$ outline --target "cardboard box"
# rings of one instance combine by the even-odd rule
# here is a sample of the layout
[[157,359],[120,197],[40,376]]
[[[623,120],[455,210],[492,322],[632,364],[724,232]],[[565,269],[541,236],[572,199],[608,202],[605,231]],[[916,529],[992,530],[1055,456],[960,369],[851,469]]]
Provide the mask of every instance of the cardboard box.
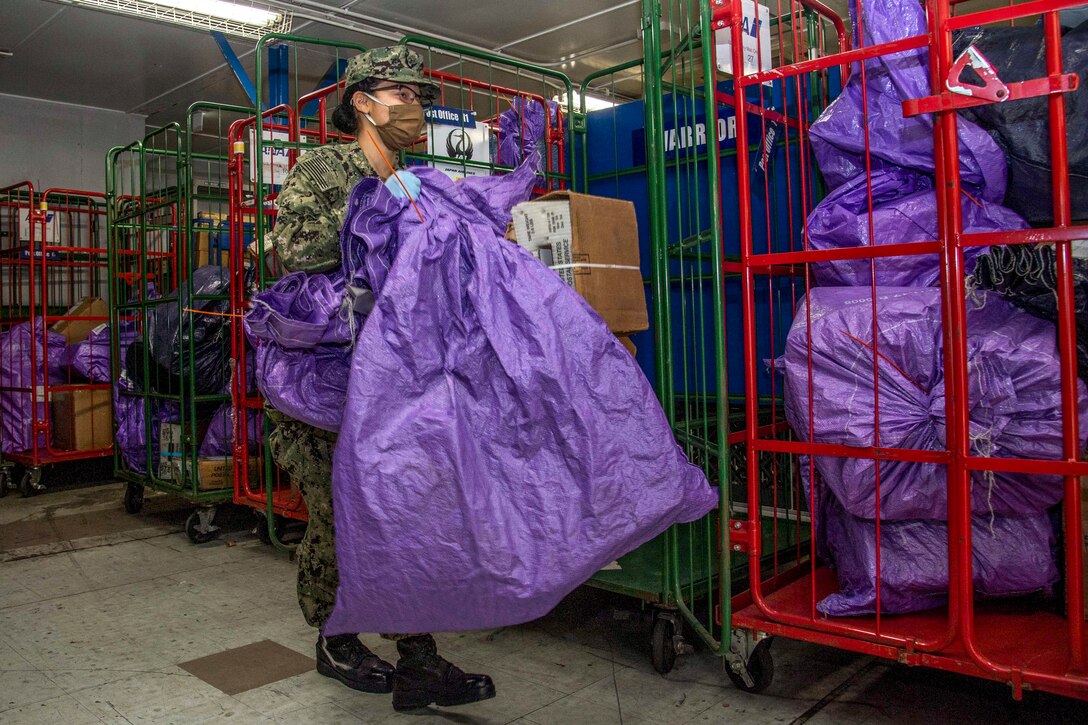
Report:
[[621,343],[630,353],[634,357],[637,353],[637,347],[633,343],[629,337],[625,336],[619,336],[618,338]]
[[513,224],[517,243],[553,269],[595,309],[612,331],[621,334],[643,331],[649,328],[644,284],[640,269],[637,222],[632,202],[561,191],[556,191],[513,208]]
[[[232,456],[198,458],[198,489],[203,491],[223,489],[232,487],[234,482],[234,464]],[[257,477],[258,471],[258,457],[250,457],[248,461],[249,478],[253,479]]]
[[109,310],[105,301],[97,297],[87,297],[67,311],[66,315],[72,317],[85,317],[93,319],[64,319],[57,321],[50,329],[65,336],[68,345],[84,341],[93,329],[109,321]]
[[185,471],[186,473],[185,459],[182,446],[182,425],[173,423],[161,423],[159,434],[159,448],[160,454],[157,478],[164,481],[179,483],[186,480]]
[[162,481],[181,484],[187,480],[186,471],[187,469],[185,457],[180,456],[160,456],[157,478]]
[[174,423],[163,423],[160,425],[159,440],[159,449],[161,454],[175,453],[179,455],[182,453],[182,425]]
[[[194,268],[207,265],[213,263],[211,256],[211,239],[212,233],[206,232],[196,232],[196,241],[194,263]],[[219,253],[219,266],[225,267],[229,267],[230,261],[230,253],[229,249],[221,249]]]
[[113,443],[113,426],[111,392],[108,388],[57,392],[51,395],[51,414],[53,437],[53,447],[60,450],[96,450],[110,447]]

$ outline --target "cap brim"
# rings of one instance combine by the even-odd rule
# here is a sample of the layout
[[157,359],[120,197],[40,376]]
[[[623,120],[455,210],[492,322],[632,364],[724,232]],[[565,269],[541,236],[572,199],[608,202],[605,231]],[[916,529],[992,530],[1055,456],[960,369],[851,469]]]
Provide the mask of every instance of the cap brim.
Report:
[[425,82],[420,84],[420,94],[422,98],[432,103],[437,100],[441,95],[439,86],[431,82]]

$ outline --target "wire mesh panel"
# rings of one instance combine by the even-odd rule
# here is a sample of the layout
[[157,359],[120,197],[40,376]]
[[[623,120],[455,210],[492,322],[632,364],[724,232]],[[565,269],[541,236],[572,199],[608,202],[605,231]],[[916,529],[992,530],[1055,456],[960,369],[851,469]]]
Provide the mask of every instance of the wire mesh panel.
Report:
[[[232,122],[251,113],[250,109],[200,102],[189,108],[184,125],[172,124],[152,132],[139,142],[111,150],[106,162],[110,209],[111,300],[117,388],[118,474],[132,483],[125,501],[131,511],[142,505],[142,486],[151,486],[197,502],[214,503],[231,497],[235,423],[231,402],[230,313],[229,131]],[[215,534],[207,513],[190,535],[195,541]]]
[[[747,451],[774,456],[797,473],[767,489],[756,483],[762,464],[748,456],[748,513],[732,521],[731,550],[748,558],[750,589],[735,596],[732,625],[749,684],[757,685],[770,657],[760,635],[779,634],[1007,682],[1018,697],[1025,686],[1086,698],[1081,490],[1088,390],[1078,376],[1078,285],[1083,286],[1073,242],[1086,234],[1070,179],[1078,172],[1071,148],[1075,28],[1062,30],[1059,12],[1075,3],[1033,2],[986,10],[985,3],[855,3],[848,18],[788,40],[750,38],[752,10],[740,1],[705,4],[715,25],[730,35],[728,53],[736,94],[756,110],[737,116],[737,134],[763,133],[781,115],[781,131],[800,145],[777,161],[791,188],[787,229],[765,223],[775,194],[760,153],[737,156]],[[753,510],[781,499],[803,501],[807,539],[798,567],[768,563],[767,547],[781,540]],[[836,102],[821,113],[813,94],[833,89],[844,65],[850,77]],[[777,10],[794,16],[818,4],[790,2]],[[770,402],[770,429],[757,420],[763,400]],[[766,67],[757,60],[766,41],[774,58]],[[767,294],[786,278],[787,294]],[[795,90],[775,98],[775,83]]]
[[[652,332],[635,337],[640,363],[654,382],[681,447],[722,492],[722,509],[740,515],[748,510],[743,372],[740,262],[737,218],[731,211],[737,186],[736,156],[739,148],[761,157],[768,199],[762,222],[784,238],[789,233],[789,219],[800,207],[797,191],[811,183],[787,178],[782,158],[799,154],[798,137],[782,132],[787,121],[781,112],[749,105],[746,110],[758,121],[764,113],[768,125],[739,134],[731,83],[718,78],[714,61],[714,32],[708,7],[697,2],[648,2],[644,4],[645,59],[590,76],[582,86],[583,98],[594,93],[620,102],[612,108],[586,114],[586,185],[590,192],[632,199],[640,211],[640,224],[646,231],[642,252],[653,312]],[[728,624],[731,586],[743,586],[748,568],[744,557],[730,557],[730,530],[717,511],[707,519],[670,530],[655,546],[666,561],[652,579],[656,600],[679,609],[687,623],[716,651],[731,657]],[[806,513],[797,495],[774,497],[774,481],[788,481],[794,473],[789,461],[772,454],[761,454],[757,478],[770,499],[758,510],[775,536],[765,549],[772,566],[784,566],[804,555]],[[783,38],[820,32],[821,22],[812,10],[791,18],[775,18],[773,25]],[[761,398],[752,415],[761,429],[775,438],[788,435],[788,428],[773,421],[773,398]],[[769,325],[768,305],[789,296],[791,277],[780,274],[766,285],[760,316]],[[780,81],[766,90],[780,105],[799,96]],[[613,588],[625,579],[623,559],[619,571],[602,572],[595,580]],[[826,83],[812,99],[826,104],[832,89]]]
[[466,49],[422,36],[408,36],[400,41],[423,56],[427,76],[438,85],[439,96],[427,113],[427,140],[408,151],[407,159],[442,169],[454,178],[475,175],[493,175],[511,170],[531,155],[537,155],[541,172],[536,193],[570,187],[572,178],[573,148],[570,142],[569,110],[575,108],[572,84],[564,73],[494,55]]
[[3,454],[28,468],[24,493],[37,488],[42,464],[109,455],[112,444],[108,367],[108,345],[105,341],[107,271],[104,195],[97,193],[58,189],[36,192],[28,182],[0,190],[0,301],[3,341],[0,345],[0,383],[4,417]]
[[[355,44],[284,35],[263,37],[257,48],[258,103],[266,107],[259,117],[252,111],[232,124],[227,135],[231,151],[229,182],[232,276],[232,356],[235,362],[232,392],[236,427],[246,420],[251,432],[244,436],[237,427],[235,442],[234,502],[266,512],[267,526],[257,528],[262,537],[280,547],[283,519],[306,520],[308,514],[298,487],[274,461],[267,440],[274,426],[255,384],[257,357],[241,321],[253,293],[271,287],[284,273],[268,235],[275,226],[277,215],[276,200],[289,171],[303,153],[328,143],[349,143],[355,140],[331,127],[329,118],[342,99],[347,61],[364,49]],[[270,61],[266,67],[262,59],[267,48]]]

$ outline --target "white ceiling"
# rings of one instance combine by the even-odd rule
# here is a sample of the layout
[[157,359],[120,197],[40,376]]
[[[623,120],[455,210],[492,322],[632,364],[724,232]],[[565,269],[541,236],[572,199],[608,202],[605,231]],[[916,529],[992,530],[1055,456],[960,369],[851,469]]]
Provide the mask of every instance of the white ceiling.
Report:
[[[204,32],[43,0],[0,0],[0,50],[10,50],[14,56],[0,59],[0,92],[147,115],[151,127],[182,119],[189,104],[199,100],[248,105],[247,98],[212,37]],[[641,3],[604,0],[354,0],[305,0],[297,5],[293,34],[352,42],[368,47],[391,44],[404,33],[417,32],[492,50],[569,22],[571,26],[516,43],[505,50],[511,57],[557,67],[572,54],[576,58],[561,69],[577,81],[589,73],[642,55],[638,31]],[[316,84],[330,64],[330,56],[315,50],[294,55],[300,83]],[[320,6],[345,9],[354,15],[343,21],[316,22],[301,15],[320,15]],[[231,39],[231,44],[253,77],[254,41]]]

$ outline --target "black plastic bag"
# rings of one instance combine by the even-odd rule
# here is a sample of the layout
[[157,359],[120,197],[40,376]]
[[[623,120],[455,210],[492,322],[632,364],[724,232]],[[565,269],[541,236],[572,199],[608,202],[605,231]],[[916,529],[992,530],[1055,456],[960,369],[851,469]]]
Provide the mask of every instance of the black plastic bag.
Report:
[[[148,389],[161,394],[178,394],[184,392],[199,395],[221,394],[229,390],[230,360],[229,290],[230,276],[228,269],[208,264],[194,270],[189,284],[183,284],[178,293],[180,304],[169,303],[154,306],[147,316],[146,343],[150,366],[149,380],[143,381],[141,359],[144,345],[138,340],[130,352],[134,357],[131,371],[142,388],[146,381]],[[183,384],[192,374],[193,388],[190,392]]]
[[[1039,318],[1056,321],[1058,314],[1056,292],[1057,282],[1055,252],[1052,244],[996,246],[978,257],[972,280],[973,287],[996,291],[1014,305]],[[1079,376],[1088,384],[1088,259],[1076,257],[1073,261],[1074,311],[1076,322],[1078,369]]]
[[[1052,191],[1048,96],[1044,96],[979,106],[963,110],[962,115],[988,131],[1005,152],[1008,163],[1008,186],[1004,203],[1034,226],[1049,226],[1054,223]],[[1026,27],[980,27],[965,29],[954,36],[954,53],[957,57],[973,44],[992,64],[1002,82],[1009,83],[1038,79],[1047,75],[1042,25]],[[1071,205],[1073,220],[1088,220],[1088,89],[1081,89],[1065,94]],[[1088,68],[1088,22],[1063,33],[1062,44],[1064,72],[1077,74],[1083,86]]]

